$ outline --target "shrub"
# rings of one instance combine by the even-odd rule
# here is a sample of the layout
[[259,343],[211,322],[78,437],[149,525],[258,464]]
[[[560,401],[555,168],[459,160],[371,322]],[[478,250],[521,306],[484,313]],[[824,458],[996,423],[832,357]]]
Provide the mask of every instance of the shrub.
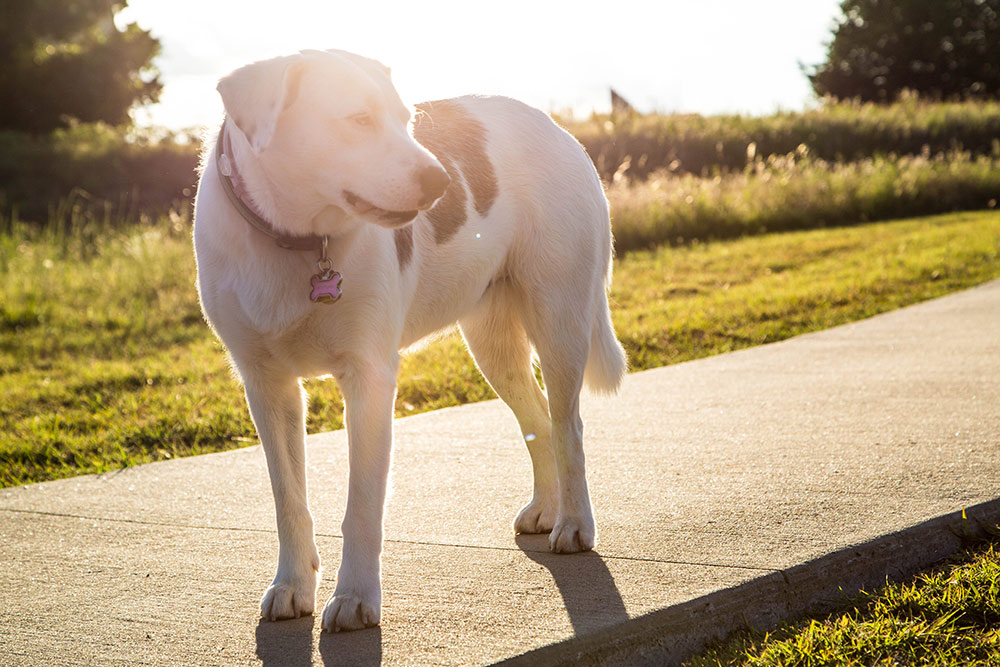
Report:
[[659,169],[682,173],[707,174],[717,170],[740,170],[759,157],[789,154],[804,145],[811,156],[828,161],[855,161],[881,154],[918,155],[928,149],[932,154],[963,149],[974,154],[990,154],[1000,134],[1000,101],[931,103],[911,95],[890,106],[855,102],[827,102],[817,108],[801,112],[781,112],[767,116],[633,115],[595,115],[584,121],[559,120],[584,145],[605,181],[622,172],[632,179],[644,178]]
[[0,131],[0,203],[5,211],[15,210],[19,218],[47,223],[59,206],[80,207],[93,214],[131,220],[141,212],[163,212],[178,202],[191,197],[194,190],[199,148],[191,136],[169,135],[159,138],[128,132],[101,123],[79,124],[39,137],[12,131]]

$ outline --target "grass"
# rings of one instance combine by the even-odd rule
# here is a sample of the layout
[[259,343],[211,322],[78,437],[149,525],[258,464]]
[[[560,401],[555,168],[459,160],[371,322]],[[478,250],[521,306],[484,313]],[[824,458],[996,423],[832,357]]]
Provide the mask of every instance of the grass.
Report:
[[1000,554],[995,543],[968,550],[949,563],[917,576],[908,583],[889,585],[875,594],[860,594],[856,607],[819,619],[808,619],[768,633],[742,632],[685,663],[686,667],[785,666],[852,665],[937,665],[957,667],[961,665],[1000,665]]
[[645,369],[770,342],[860,319],[979,283],[1000,275],[1000,213],[978,212],[867,225],[858,227],[777,234],[671,249],[631,253],[618,265],[612,297],[615,325],[635,369]]
[[[0,485],[6,486],[108,470],[166,458],[244,446],[257,441],[240,390],[227,367],[224,351],[202,320],[196,297],[188,221],[177,216],[143,227],[113,230],[81,222],[66,231],[56,225],[43,230],[15,223],[0,235],[0,468]],[[772,341],[858,319],[1000,277],[1000,214],[986,211],[838,229],[818,230],[633,252],[618,260],[612,298],[615,324],[635,369],[650,368]],[[492,397],[456,334],[452,334],[403,359],[396,410],[399,416]],[[309,432],[340,428],[343,408],[334,382],[310,381]]]
[[813,158],[806,149],[789,155],[757,157],[744,170],[705,177],[667,171],[654,172],[646,181],[634,181],[618,173],[607,190],[615,225],[616,246],[620,253],[666,243],[677,244],[696,239],[705,240],[730,238],[767,232],[828,227],[953,211],[996,207],[1000,190],[1000,152],[977,156],[962,152],[897,157],[884,156],[843,163]]

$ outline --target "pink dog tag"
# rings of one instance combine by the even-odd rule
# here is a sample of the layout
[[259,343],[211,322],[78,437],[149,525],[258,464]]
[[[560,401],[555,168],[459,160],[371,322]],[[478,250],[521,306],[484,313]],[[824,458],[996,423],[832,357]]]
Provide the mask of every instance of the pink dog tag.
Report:
[[336,302],[342,295],[342,291],[340,287],[342,277],[339,272],[329,270],[321,274],[316,274],[311,279],[312,290],[310,296],[311,301],[332,304]]

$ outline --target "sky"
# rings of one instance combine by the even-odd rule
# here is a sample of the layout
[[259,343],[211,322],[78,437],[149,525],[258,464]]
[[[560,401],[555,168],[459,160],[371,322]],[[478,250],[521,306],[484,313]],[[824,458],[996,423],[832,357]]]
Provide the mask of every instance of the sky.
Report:
[[392,77],[404,101],[412,103],[470,93],[510,95],[549,112],[572,112],[579,117],[610,109],[610,86],[642,112],[767,114],[776,110],[800,110],[815,102],[800,66],[822,63],[841,0],[578,0],[574,2],[509,0],[485,3],[474,0],[277,0],[132,0],[117,19],[119,25],[134,21],[162,41],[162,53],[156,62],[164,85],[159,104],[134,112],[138,124],[180,128],[215,125],[224,112],[215,87],[218,79],[245,63],[311,48],[339,48],[375,58],[392,68]]

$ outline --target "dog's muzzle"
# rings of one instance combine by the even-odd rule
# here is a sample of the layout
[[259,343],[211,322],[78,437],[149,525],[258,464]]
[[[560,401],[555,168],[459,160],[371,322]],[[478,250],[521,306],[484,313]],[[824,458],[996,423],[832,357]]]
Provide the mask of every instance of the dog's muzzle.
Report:
[[412,220],[419,212],[418,210],[398,211],[393,211],[380,208],[356,194],[350,191],[344,190],[343,195],[348,205],[352,207],[356,213],[378,219],[379,221],[393,225],[402,225]]

